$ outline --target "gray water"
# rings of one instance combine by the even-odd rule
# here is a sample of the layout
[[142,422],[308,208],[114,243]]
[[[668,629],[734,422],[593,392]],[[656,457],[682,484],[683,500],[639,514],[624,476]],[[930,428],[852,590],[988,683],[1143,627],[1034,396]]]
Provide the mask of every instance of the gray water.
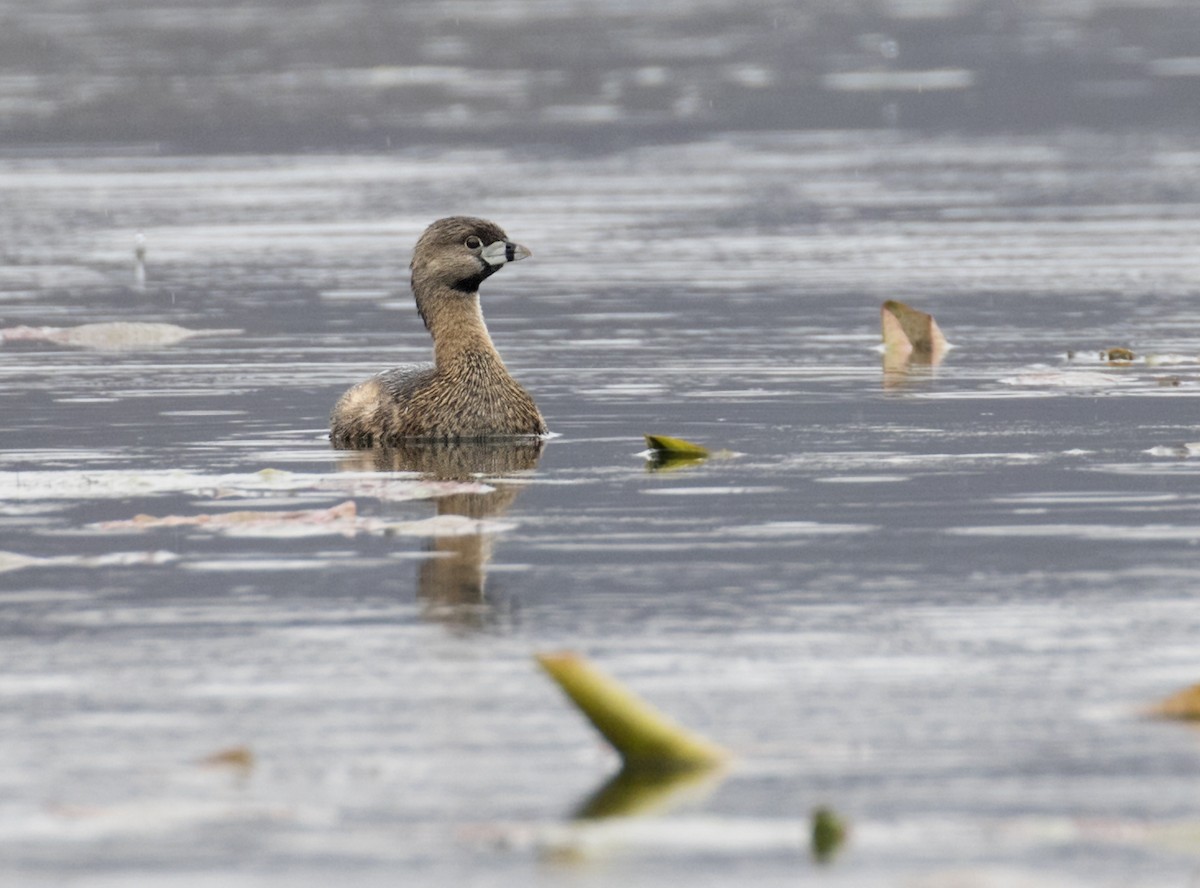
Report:
[[[3,573],[2,858],[16,884],[184,884],[324,881],[346,870],[368,883],[659,883],[663,878],[789,884],[809,870],[804,824],[812,806],[829,803],[856,825],[847,852],[819,877],[833,884],[908,884],[949,868],[1041,872],[1051,884],[1185,884],[1195,870],[1197,736],[1188,727],[1140,719],[1141,708],[1196,679],[1196,465],[1176,448],[1195,439],[1196,363],[1111,367],[1087,356],[1116,344],[1183,363],[1200,355],[1193,311],[1200,156],[1183,138],[934,137],[868,132],[738,136],[582,158],[517,150],[283,157],[6,160],[0,171],[7,212],[4,314],[8,326],[139,319],[236,332],[128,352],[9,342],[0,352],[6,427],[0,433],[7,551],[96,562],[35,564]],[[332,507],[348,489],[242,490],[264,467],[319,478],[374,465],[328,449],[324,416],[344,386],[429,347],[404,285],[406,249],[428,218],[465,208],[500,220],[535,256],[490,280],[482,296],[494,338],[559,435],[475,497],[474,513],[500,523],[480,535],[432,541],[401,535],[232,537],[194,527],[119,533],[90,526],[137,516]],[[575,648],[738,756],[732,772],[709,793],[606,839],[556,832],[616,764],[530,661],[533,651]],[[884,372],[877,346],[879,302],[895,296],[934,311],[954,346],[941,366]],[[677,434],[733,453],[673,472],[647,471],[642,433]],[[398,502],[368,487],[348,490],[363,515],[404,523],[435,515],[434,501]],[[247,774],[199,767],[205,755],[245,744],[256,758]],[[460,173],[468,164],[506,171],[481,197]],[[132,287],[132,237],[146,233],[146,285]],[[106,564],[113,553],[156,553],[160,563]],[[586,862],[564,865],[561,844]]]
[[[103,348],[9,338],[0,351],[0,819],[0,878],[11,885],[598,885],[1192,885],[1200,870],[1200,738],[1190,726],[1144,718],[1145,707],[1199,679],[1198,442],[1200,149],[1186,128],[895,129],[743,130],[727,120],[665,141],[648,133],[619,110],[616,139],[478,139],[308,152],[183,155],[152,144],[14,143],[0,159],[0,327],[65,327],[115,321],[171,323],[210,336]],[[330,450],[324,436],[328,411],[344,387],[396,362],[427,359],[430,345],[407,292],[408,249],[429,220],[460,211],[493,218],[535,255],[489,279],[481,295],[492,337],[557,434],[542,447],[353,455]],[[682,722],[734,751],[729,771],[652,799],[654,809],[596,821],[574,817],[617,771],[616,759],[532,662],[537,651],[577,649]],[[879,304],[891,298],[934,312],[953,347],[939,365],[885,365],[879,349]],[[830,805],[852,824],[848,844],[829,866],[809,858],[809,813]],[[305,513],[267,526],[129,528],[136,515],[195,519],[247,510]],[[680,435],[719,451],[708,462],[652,470],[642,434]],[[108,18],[64,2],[55,19],[98,41]],[[1115,345],[1135,350],[1133,364],[1110,367],[1097,353]],[[136,233],[145,235],[144,278],[134,276]],[[325,511],[350,499],[358,514],[350,523]]]

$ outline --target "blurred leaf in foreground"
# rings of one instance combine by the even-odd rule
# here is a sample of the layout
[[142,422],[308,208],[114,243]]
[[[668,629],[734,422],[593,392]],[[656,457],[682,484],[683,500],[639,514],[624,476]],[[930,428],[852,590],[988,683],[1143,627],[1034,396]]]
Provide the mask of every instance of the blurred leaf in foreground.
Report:
[[846,823],[829,807],[818,807],[812,813],[812,826],[811,847],[813,858],[820,863],[830,862],[844,844],[847,832]]
[[255,757],[253,752],[248,746],[240,745],[219,750],[201,759],[199,764],[206,767],[221,768],[226,768],[243,771],[250,771],[255,766]]
[[1186,688],[1168,697],[1151,708],[1149,714],[1156,717],[1194,721],[1200,721],[1200,683]]
[[673,771],[712,767],[728,759],[727,751],[675,724],[621,684],[595,667],[585,658],[573,652],[556,652],[536,655],[539,663],[622,757],[626,771]]

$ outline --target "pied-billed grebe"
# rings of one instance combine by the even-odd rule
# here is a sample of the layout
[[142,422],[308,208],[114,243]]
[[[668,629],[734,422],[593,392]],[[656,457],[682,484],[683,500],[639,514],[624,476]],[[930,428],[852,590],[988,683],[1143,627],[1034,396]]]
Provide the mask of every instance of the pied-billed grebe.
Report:
[[546,425],[534,402],[507,371],[487,331],[479,305],[478,288],[483,281],[507,263],[528,257],[530,250],[509,240],[500,226],[483,219],[459,216],[441,219],[429,226],[418,240],[411,260],[412,285],[417,307],[434,341],[434,364],[403,365],[355,385],[340,398],[331,415],[331,442],[339,448],[357,448],[384,445],[405,439],[457,440],[546,434]]

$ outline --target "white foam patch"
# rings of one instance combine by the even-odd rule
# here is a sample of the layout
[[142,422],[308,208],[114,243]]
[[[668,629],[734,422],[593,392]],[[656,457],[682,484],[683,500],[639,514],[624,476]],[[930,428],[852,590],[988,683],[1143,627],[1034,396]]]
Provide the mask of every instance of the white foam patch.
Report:
[[865,475],[840,475],[817,478],[813,479],[816,483],[859,484],[903,483],[912,480],[911,476],[903,475]]
[[677,496],[743,495],[747,494],[776,493],[786,491],[783,487],[753,486],[736,487],[738,486],[720,487],[677,487],[643,490],[642,493],[650,495]]
[[178,555],[164,551],[132,552],[116,552],[98,556],[66,555],[47,557],[32,556],[14,552],[0,551],[0,573],[39,567],[71,567],[94,568],[168,564],[178,560]]
[[725,533],[733,535],[763,538],[778,537],[812,536],[868,533],[879,529],[877,525],[824,523],[803,521],[781,521],[729,528]]
[[175,493],[185,493],[203,496],[249,495],[255,492],[299,491],[308,490],[372,498],[393,502],[428,499],[459,493],[488,493],[495,489],[480,482],[426,481],[375,472],[350,472],[326,474],[289,472],[284,470],[266,469],[253,473],[229,474],[205,474],[176,470],[44,470],[0,472],[0,500],[84,500],[117,499]]
[[202,560],[185,562],[179,566],[185,570],[200,572],[232,572],[237,573],[248,572],[287,571],[322,569],[331,567],[334,562],[324,559],[276,559],[256,558],[252,559]]

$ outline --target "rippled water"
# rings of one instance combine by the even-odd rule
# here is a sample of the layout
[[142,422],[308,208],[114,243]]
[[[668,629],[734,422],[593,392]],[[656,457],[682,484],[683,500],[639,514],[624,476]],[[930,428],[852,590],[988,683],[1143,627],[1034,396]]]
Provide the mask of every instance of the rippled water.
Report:
[[[0,548],[24,557],[0,558],[0,871],[15,884],[321,884],[347,875],[358,884],[795,884],[1187,884],[1200,867],[1199,738],[1189,727],[1141,719],[1142,707],[1199,678],[1197,459],[1200,326],[1193,298],[1200,276],[1200,152],[1186,135],[935,136],[867,131],[726,136],[584,156],[548,149],[408,150],[392,154],[201,157],[8,158],[0,161],[0,311],[4,328],[147,320],[218,333],[165,346],[107,351],[19,340],[0,346]],[[407,250],[428,220],[462,210],[494,218],[535,254],[487,282],[483,306],[498,347],[559,434],[540,451],[402,454],[395,463],[330,451],[325,416],[342,388],[396,361],[426,358],[429,346],[406,289]],[[729,774],[651,817],[577,824],[570,819],[616,764],[530,660],[533,651],[573,647],[738,756]],[[940,366],[882,367],[878,305],[891,297],[934,312],[954,347]],[[139,530],[97,527],[141,515],[193,517],[239,510],[312,511],[297,527],[260,531],[195,525]],[[854,824],[848,848],[819,873],[807,854],[807,817],[817,804],[830,804]],[[641,453],[647,431],[682,436],[731,453],[675,471],[648,471]],[[488,485],[413,492],[382,466],[462,480],[481,467]],[[313,528],[316,512],[354,499],[360,525]],[[254,754],[252,768],[202,767],[205,756],[243,744]],[[1135,349],[1133,365],[1109,366],[1094,355],[1113,345]],[[133,278],[134,234],[146,235],[145,283]]]
[[21,0],[0,0],[0,146],[44,142],[147,144],[194,150],[293,150],[306,146],[396,146],[451,139],[488,143],[547,138],[608,142],[745,129],[800,129],[894,126],[962,127],[987,131],[1051,126],[1172,127],[1200,124],[1200,8],[1191,0],[885,0],[855,3],[806,0],[674,0],[654,4],[576,0],[494,0],[488,3],[430,0],[386,4],[364,0],[216,0],[192,6],[161,0],[56,0],[35,6]]

